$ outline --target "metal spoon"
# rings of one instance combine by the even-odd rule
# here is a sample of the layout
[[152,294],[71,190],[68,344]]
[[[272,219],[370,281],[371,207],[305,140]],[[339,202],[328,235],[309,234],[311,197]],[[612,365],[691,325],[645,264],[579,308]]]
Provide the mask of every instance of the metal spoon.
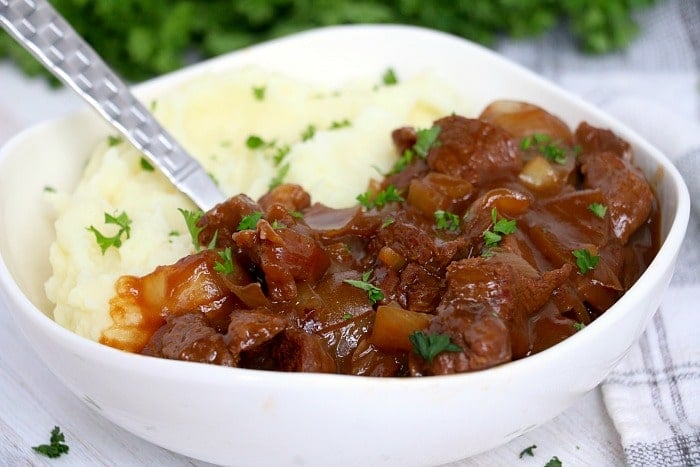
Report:
[[199,163],[189,155],[165,129],[157,122],[153,116],[133,95],[127,87],[104,62],[94,50],[78,35],[61,15],[45,0],[0,0],[0,25],[24,47],[36,57],[49,71],[84,99],[93,107],[129,141],[147,157],[178,189],[189,197],[197,206],[206,211],[226,199]]

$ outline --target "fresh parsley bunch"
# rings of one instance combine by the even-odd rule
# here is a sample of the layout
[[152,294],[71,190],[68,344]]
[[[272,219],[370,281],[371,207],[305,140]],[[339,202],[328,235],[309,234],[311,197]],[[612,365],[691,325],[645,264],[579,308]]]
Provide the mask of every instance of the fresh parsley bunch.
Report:
[[[177,69],[190,61],[227,52],[267,39],[319,26],[356,23],[398,23],[419,25],[449,32],[481,43],[490,44],[503,35],[519,38],[538,35],[559,25],[566,26],[577,39],[582,49],[594,53],[602,53],[626,47],[638,30],[633,18],[633,12],[656,1],[649,0],[436,0],[429,2],[417,0],[210,0],[197,2],[193,0],[51,0],[53,4],[108,63],[129,80],[136,81]],[[0,57],[10,57],[30,74],[44,73],[42,67],[4,32],[0,32]]]

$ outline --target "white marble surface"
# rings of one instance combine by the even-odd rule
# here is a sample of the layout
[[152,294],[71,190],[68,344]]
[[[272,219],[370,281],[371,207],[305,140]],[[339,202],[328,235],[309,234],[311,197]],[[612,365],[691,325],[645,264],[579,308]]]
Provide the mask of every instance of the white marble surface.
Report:
[[[0,301],[0,465],[206,465],[159,448],[138,438],[106,421],[69,392],[38,358],[11,319],[11,311],[4,302]],[[560,30],[540,40],[517,43],[508,42],[498,46],[501,52],[548,77],[602,107],[621,96],[641,96],[700,122],[700,55],[697,51],[700,39],[686,36],[679,24],[683,20],[685,0],[671,1],[641,15],[644,34],[629,51],[600,58],[585,57],[576,54],[569,38]],[[506,445],[472,458],[454,463],[455,466],[543,465],[555,455],[566,465],[622,465],[624,460],[620,439],[605,409],[599,389],[597,388],[558,417]],[[26,79],[9,64],[0,62],[0,145],[13,135],[38,122],[67,113],[83,105],[66,90],[52,91],[44,82]],[[30,446],[46,442],[53,425],[60,425],[71,448],[69,455],[55,460],[49,460],[35,454]],[[518,455],[524,448],[536,444],[535,457],[519,459]]]

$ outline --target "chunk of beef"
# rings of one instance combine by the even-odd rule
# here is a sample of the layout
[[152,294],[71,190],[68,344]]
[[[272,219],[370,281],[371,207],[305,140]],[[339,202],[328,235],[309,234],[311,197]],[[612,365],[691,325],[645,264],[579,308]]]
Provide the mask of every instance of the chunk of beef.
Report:
[[202,245],[207,245],[211,242],[215,234],[217,237],[217,246],[222,248],[234,246],[232,239],[233,234],[237,231],[237,227],[244,216],[257,212],[262,212],[261,206],[245,194],[240,194],[224,201],[205,213],[199,221],[197,225],[203,228],[199,235],[199,243]]
[[189,313],[178,316],[169,316],[163,330],[153,335],[155,339],[160,339],[160,344],[153,342],[146,346],[151,349],[160,348],[161,355],[165,358],[229,366],[236,366],[237,360],[230,352],[224,340],[224,336],[208,325],[206,318],[200,313]]
[[237,356],[242,352],[255,349],[265,344],[271,340],[287,327],[287,323],[285,319],[279,316],[275,315],[264,309],[258,309],[254,310],[237,310],[232,313],[228,331],[224,337],[224,340],[232,354]]
[[232,236],[237,246],[262,270],[267,287],[269,297],[274,301],[292,300],[297,294],[296,280],[316,282],[331,264],[326,252],[315,239],[289,228],[274,228],[264,219],[259,221],[256,231],[249,230],[238,232]]
[[402,293],[402,297],[399,301],[402,307],[413,311],[426,312],[432,312],[436,307],[440,300],[442,289],[442,283],[440,277],[427,271],[426,269],[415,263],[409,263],[402,271],[400,277],[400,283],[399,287]]
[[411,127],[402,127],[392,131],[391,136],[398,153],[399,155],[403,154],[407,150],[413,147],[417,140],[417,133],[415,129]]
[[597,188],[603,193],[611,220],[614,234],[624,245],[629,238],[648,218],[650,214],[654,197],[650,187],[642,173],[628,162],[611,152],[596,152],[581,154],[581,169],[584,179],[584,188]]
[[611,130],[596,128],[585,122],[582,122],[577,128],[575,132],[575,143],[580,146],[582,155],[599,152],[611,152],[618,157],[630,161],[632,152],[630,144],[626,141],[616,135]]
[[433,171],[460,177],[476,185],[480,185],[487,181],[500,178],[520,170],[522,163],[519,152],[513,142],[509,133],[486,122],[457,116],[451,116],[436,120],[435,125],[440,126],[441,130],[437,143],[433,145],[428,155],[428,164]]
[[300,211],[309,207],[311,198],[309,194],[300,186],[295,184],[281,184],[274,188],[259,199],[259,204],[266,213],[273,204],[281,204],[287,211],[292,212]]
[[272,350],[272,358],[275,362],[275,369],[282,371],[305,372],[336,373],[336,368],[335,361],[328,352],[325,347],[323,341],[319,336],[295,329],[287,329],[280,335],[281,339],[276,344]]

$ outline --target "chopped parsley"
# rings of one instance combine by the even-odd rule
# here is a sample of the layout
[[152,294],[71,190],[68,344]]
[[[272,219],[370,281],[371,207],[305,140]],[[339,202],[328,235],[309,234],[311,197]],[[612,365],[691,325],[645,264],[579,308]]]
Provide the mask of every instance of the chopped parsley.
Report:
[[340,121],[333,121],[330,126],[329,129],[333,130],[335,129],[339,129],[349,127],[351,126],[351,122],[347,119],[344,119]]
[[525,150],[534,149],[541,153],[547,160],[560,164],[566,164],[566,150],[561,146],[555,143],[549,135],[538,133],[522,138],[520,144],[520,149]]
[[580,331],[586,327],[585,323],[581,322],[575,322],[574,324],[573,322],[573,327],[578,331]]
[[309,124],[302,133],[301,136],[302,141],[307,141],[313,138],[315,134],[316,130],[316,129],[315,125]]
[[605,205],[598,203],[593,203],[588,206],[589,210],[595,215],[600,218],[604,218],[605,215],[607,211],[607,207]]
[[69,446],[65,442],[65,437],[58,426],[55,426],[51,432],[50,440],[50,444],[44,444],[32,447],[33,450],[50,458],[58,458],[63,454],[67,454],[69,451]]
[[253,86],[252,89],[252,93],[255,99],[259,101],[260,101],[264,100],[266,92],[266,88],[265,86],[261,86],[257,87],[258,86]]
[[553,456],[545,465],[545,467],[562,467],[562,463],[557,456]]
[[147,171],[152,172],[155,170],[153,165],[144,157],[140,157],[140,165],[143,170]]
[[251,149],[262,149],[272,147],[275,145],[275,141],[266,141],[258,135],[250,135],[246,140],[246,146]]
[[393,167],[389,174],[394,174],[398,173],[402,171],[409,166],[412,161],[415,154],[411,149],[406,149],[403,154],[396,162]]
[[448,212],[443,210],[438,210],[434,212],[434,216],[437,230],[448,230],[454,232],[459,229],[459,216],[453,213]]
[[287,227],[286,224],[283,223],[278,220],[274,220],[271,225],[272,228],[275,229],[282,229]]
[[576,263],[578,267],[581,274],[585,274],[596,267],[599,261],[600,257],[597,255],[591,255],[587,249],[578,249],[571,252],[576,259]]
[[484,231],[483,235],[486,247],[490,248],[498,245],[502,239],[504,235],[514,234],[517,231],[516,220],[509,220],[504,218],[498,219],[498,212],[495,207],[491,209],[492,229]]
[[384,220],[381,225],[380,228],[382,228],[382,229],[394,223],[395,221],[395,219],[390,217],[385,219]]
[[115,217],[107,213],[104,213],[104,224],[110,224],[117,225],[119,228],[118,232],[114,235],[110,237],[105,235],[100,232],[93,226],[88,227],[87,230],[93,232],[96,238],[96,241],[100,247],[103,255],[104,255],[107,249],[111,247],[120,248],[123,242],[122,237],[123,233],[126,235],[126,239],[130,239],[130,227],[131,221],[125,211]]
[[110,135],[107,140],[108,146],[111,147],[115,146],[119,144],[123,141],[122,137],[118,136]]
[[268,190],[271,190],[283,183],[284,179],[289,171],[290,166],[289,162],[280,167],[277,174],[273,178],[270,182],[268,186]]
[[223,251],[218,252],[219,257],[224,261],[222,262],[216,261],[214,266],[214,270],[222,274],[226,275],[230,274],[234,272],[235,268],[232,257],[232,252],[230,247],[226,247]]
[[343,281],[348,284],[361,289],[367,291],[369,300],[371,305],[373,305],[378,302],[384,299],[384,295],[381,289],[370,283],[369,279],[372,273],[372,270],[362,273],[361,280],[355,280],[347,279]]
[[273,156],[273,162],[275,166],[279,166],[279,165],[287,155],[290,151],[290,149],[291,149],[289,145],[284,145],[277,148],[275,153]]
[[183,216],[187,226],[187,228],[191,236],[192,242],[194,246],[196,251],[200,251],[199,236],[200,233],[204,228],[197,226],[198,221],[201,219],[204,213],[200,210],[201,211],[189,211],[184,209],[178,208],[178,209]]
[[251,230],[256,229],[257,223],[263,216],[263,212],[257,211],[253,212],[253,213],[243,216],[237,227],[237,231],[247,230]]
[[463,349],[451,341],[451,337],[446,334],[428,334],[420,330],[416,330],[409,335],[409,339],[413,347],[414,352],[430,363],[437,355],[443,352],[462,352]]
[[422,158],[426,158],[430,149],[434,146],[441,132],[441,127],[437,125],[434,125],[427,129],[422,129],[417,132],[417,140],[413,147],[413,151]]
[[303,213],[299,211],[291,211],[289,212],[291,216],[297,219],[303,219],[304,217]]
[[180,234],[180,232],[176,230],[173,230],[168,233],[168,236],[179,236]]
[[534,457],[534,455],[533,450],[537,448],[538,447],[534,444],[524,449],[520,452],[519,457],[521,459],[526,455],[533,457]]
[[392,68],[389,68],[383,73],[382,78],[382,83],[386,86],[392,86],[398,84],[398,79],[395,72]]
[[396,187],[393,185],[389,185],[386,189],[379,192],[372,199],[372,194],[368,191],[357,196],[356,198],[359,203],[368,210],[376,207],[380,208],[390,202],[401,202],[405,199],[396,191]]
[[354,316],[350,313],[344,313],[342,317],[343,320],[348,320],[352,318]]
[[45,187],[44,185],[43,191],[47,193],[55,193],[56,191],[56,189],[54,187],[47,185]]
[[150,110],[151,112],[155,112],[157,108],[158,104],[158,101],[154,99],[150,103]]

